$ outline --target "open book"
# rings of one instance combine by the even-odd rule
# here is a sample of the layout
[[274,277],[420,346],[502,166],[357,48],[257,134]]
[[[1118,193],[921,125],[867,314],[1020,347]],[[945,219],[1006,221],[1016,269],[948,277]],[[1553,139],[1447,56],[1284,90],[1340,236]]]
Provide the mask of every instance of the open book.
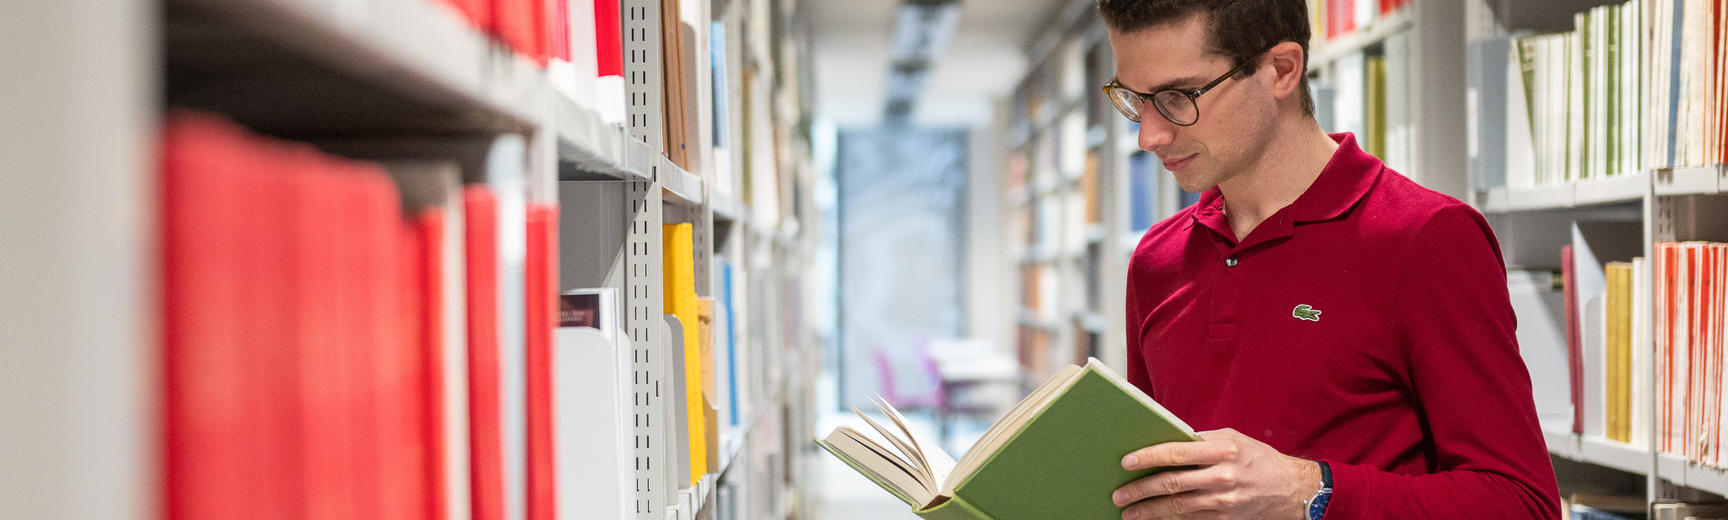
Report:
[[886,402],[875,402],[893,428],[855,411],[886,444],[857,429],[842,425],[816,443],[930,519],[990,519],[1107,518],[1119,516],[1121,509],[1111,502],[1111,493],[1118,487],[1157,470],[1126,471],[1119,466],[1122,457],[1135,450],[1164,442],[1200,440],[1192,428],[1094,358],[1084,366],[1066,366],[992,425],[973,447],[956,461],[931,440],[913,433],[900,413]]

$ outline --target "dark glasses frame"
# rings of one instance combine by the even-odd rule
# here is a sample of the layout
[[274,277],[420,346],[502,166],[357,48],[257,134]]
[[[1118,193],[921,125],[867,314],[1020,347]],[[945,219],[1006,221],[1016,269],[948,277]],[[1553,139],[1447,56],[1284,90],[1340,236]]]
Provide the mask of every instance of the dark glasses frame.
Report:
[[[1142,117],[1136,117],[1132,108],[1124,105],[1126,99],[1119,97],[1118,93],[1130,94],[1138,98],[1144,103],[1151,104],[1162,116],[1173,124],[1186,127],[1197,123],[1200,115],[1197,99],[1223,82],[1240,72],[1249,65],[1256,62],[1266,54],[1266,50],[1244,61],[1205,85],[1197,89],[1165,88],[1152,93],[1144,93],[1132,90],[1123,85],[1115,78],[1101,88],[1123,117],[1140,124]],[[1175,96],[1180,96],[1191,106],[1193,113],[1193,120],[1184,122],[1176,118],[1158,98],[1163,97],[1175,103]]]

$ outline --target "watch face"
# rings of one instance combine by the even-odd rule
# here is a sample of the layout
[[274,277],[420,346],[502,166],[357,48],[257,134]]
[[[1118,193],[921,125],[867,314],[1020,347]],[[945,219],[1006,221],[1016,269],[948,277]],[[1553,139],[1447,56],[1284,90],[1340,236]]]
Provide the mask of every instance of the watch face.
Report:
[[1323,489],[1311,500],[1308,508],[1307,515],[1307,520],[1321,520],[1326,510],[1331,494],[1331,489]]

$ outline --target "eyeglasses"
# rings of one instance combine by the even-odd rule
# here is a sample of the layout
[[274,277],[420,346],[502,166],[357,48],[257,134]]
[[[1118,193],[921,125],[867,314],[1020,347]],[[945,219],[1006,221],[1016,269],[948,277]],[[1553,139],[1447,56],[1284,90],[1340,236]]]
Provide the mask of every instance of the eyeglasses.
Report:
[[1138,123],[1142,121],[1145,104],[1150,103],[1166,119],[1177,126],[1190,126],[1197,123],[1199,115],[1197,98],[1258,60],[1265,52],[1244,61],[1202,87],[1192,90],[1169,88],[1148,94],[1135,91],[1124,86],[1115,79],[1101,88],[1122,115],[1131,121]]

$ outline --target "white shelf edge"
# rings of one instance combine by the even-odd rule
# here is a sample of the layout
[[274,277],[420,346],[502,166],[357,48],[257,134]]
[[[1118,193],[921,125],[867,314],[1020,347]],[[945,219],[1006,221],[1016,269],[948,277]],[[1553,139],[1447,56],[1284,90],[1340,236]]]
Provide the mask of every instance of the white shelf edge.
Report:
[[1575,183],[1574,204],[1580,206],[1625,202],[1641,200],[1649,189],[1652,181],[1652,176],[1644,172],[1635,172],[1599,179],[1588,180]]
[[1576,184],[1567,184],[1540,186],[1528,189],[1507,189],[1504,210],[1509,211],[1527,211],[1570,208],[1575,205]]
[[633,169],[626,155],[627,143],[630,139],[625,129],[620,125],[605,124],[592,109],[582,106],[561,92],[552,91],[552,119],[558,139],[559,157],[560,162],[572,162],[584,171],[621,180],[646,180],[646,175],[638,170]]
[[1728,494],[1728,469],[1714,468],[1687,461],[1678,456],[1667,454],[1662,454],[1657,457],[1657,473],[1659,477],[1677,485],[1718,494]]
[[1637,447],[1595,436],[1577,434],[1544,426],[1543,435],[1550,453],[1560,458],[1614,469],[1640,475],[1647,475],[1651,472],[1650,466],[1653,455],[1650,450]]
[[[1308,66],[1310,70],[1333,63],[1343,56],[1360,51],[1384,40],[1393,35],[1411,28],[1415,24],[1411,6],[1406,6],[1375,20],[1365,27],[1331,41],[1312,46]],[[1317,39],[1323,40],[1324,35],[1315,35]]]
[[1659,170],[1655,176],[1655,194],[1665,196],[1722,193],[1724,165],[1715,166],[1675,168]]
[[666,194],[672,196],[667,202],[680,202],[692,205],[700,205],[703,201],[703,183],[702,179],[684,170],[662,155],[658,159],[663,177],[659,180]]

